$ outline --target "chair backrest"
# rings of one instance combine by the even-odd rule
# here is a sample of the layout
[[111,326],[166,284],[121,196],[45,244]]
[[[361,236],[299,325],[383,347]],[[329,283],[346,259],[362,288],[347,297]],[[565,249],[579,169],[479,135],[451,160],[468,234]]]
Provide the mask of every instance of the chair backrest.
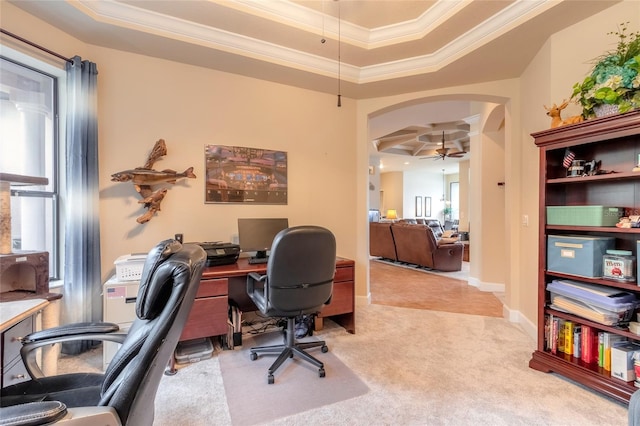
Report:
[[273,241],[267,266],[267,287],[266,296],[268,304],[285,316],[293,316],[303,314],[308,314],[320,311],[322,307],[330,298],[332,292],[336,261],[336,243],[334,235],[327,229],[319,226],[297,226],[280,231],[276,236]]
[[100,405],[112,406],[117,411],[123,424],[140,425],[152,425],[156,392],[165,369],[176,346],[194,301],[206,259],[206,252],[197,244],[181,244],[174,240],[166,240],[160,243],[149,252],[143,269],[140,286],[136,302],[136,312],[137,318],[132,325],[125,340],[106,370],[102,389]]

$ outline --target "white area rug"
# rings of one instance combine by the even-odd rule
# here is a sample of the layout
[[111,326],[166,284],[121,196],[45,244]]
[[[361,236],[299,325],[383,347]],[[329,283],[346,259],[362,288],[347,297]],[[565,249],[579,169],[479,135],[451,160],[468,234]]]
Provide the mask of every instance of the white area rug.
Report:
[[[295,357],[287,360],[275,373],[275,384],[267,384],[267,371],[276,356],[261,356],[255,361],[250,360],[249,351],[251,347],[283,343],[283,334],[279,331],[253,336],[244,340],[242,348],[231,351],[223,351],[219,356],[222,375],[232,423],[236,425],[251,425],[265,423],[273,420],[359,396],[368,392],[368,387],[343,363],[332,352],[322,353],[319,348],[311,349],[309,353],[324,363],[326,374],[325,378],[320,378],[316,367]],[[315,336],[302,341],[318,340]]]

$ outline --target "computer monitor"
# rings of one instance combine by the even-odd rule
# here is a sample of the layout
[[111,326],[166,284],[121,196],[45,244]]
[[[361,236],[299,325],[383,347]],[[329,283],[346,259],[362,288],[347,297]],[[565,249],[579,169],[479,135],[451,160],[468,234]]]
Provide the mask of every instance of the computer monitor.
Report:
[[255,256],[250,257],[249,263],[264,263],[268,261],[267,253],[271,248],[272,243],[275,237],[280,231],[289,227],[287,218],[238,218],[238,232],[239,244],[242,252],[256,252]]

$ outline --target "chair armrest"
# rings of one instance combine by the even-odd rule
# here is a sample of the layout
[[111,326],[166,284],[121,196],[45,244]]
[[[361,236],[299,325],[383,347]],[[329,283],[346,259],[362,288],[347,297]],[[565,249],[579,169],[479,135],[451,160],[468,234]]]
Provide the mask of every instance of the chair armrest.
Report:
[[59,424],[66,426],[86,426],[105,425],[122,426],[122,423],[114,407],[104,406],[67,408],[63,403],[56,401],[41,401],[5,407],[0,408],[0,417],[4,424],[9,424],[13,426],[28,426]]
[[266,280],[267,276],[268,275],[261,275],[255,272],[252,272],[247,275],[247,293],[251,294],[252,293],[254,292],[256,282],[262,282]]
[[67,413],[67,408],[64,403],[57,401],[39,401],[19,404],[0,408],[0,418],[4,424],[15,426],[40,425],[48,425],[57,421],[64,417]]
[[35,332],[25,336],[22,340],[23,343],[29,343],[48,339],[57,338],[82,334],[95,333],[103,334],[115,332],[119,330],[119,326],[117,324],[104,322],[94,323],[85,322],[83,323],[77,323],[55,327]]
[[45,376],[37,363],[36,356],[37,354],[36,349],[45,346],[70,341],[88,340],[109,341],[119,343],[123,343],[126,337],[127,333],[115,333],[120,330],[117,324],[109,323],[79,323],[55,327],[29,334],[22,339],[22,347],[20,351],[21,357],[26,368],[30,376],[35,379]]

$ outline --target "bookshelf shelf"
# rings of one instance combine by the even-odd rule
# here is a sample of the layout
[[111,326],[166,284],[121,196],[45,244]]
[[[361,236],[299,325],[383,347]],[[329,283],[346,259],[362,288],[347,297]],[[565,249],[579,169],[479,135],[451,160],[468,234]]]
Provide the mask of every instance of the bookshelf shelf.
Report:
[[[627,382],[611,376],[611,372],[594,362],[587,363],[581,358],[558,351],[552,353],[548,344],[552,337],[545,332],[548,319],[554,318],[571,322],[575,325],[640,343],[640,336],[630,332],[626,327],[604,325],[577,315],[551,308],[551,297],[545,286],[554,279],[567,279],[589,284],[595,284],[633,293],[640,299],[640,288],[637,277],[635,282],[620,282],[598,278],[589,278],[563,273],[547,271],[547,235],[598,237],[614,237],[616,249],[632,251],[634,255],[638,256],[637,243],[640,239],[640,228],[594,227],[588,226],[546,225],[546,206],[600,206],[623,207],[626,214],[638,214],[640,210],[640,172],[633,172],[640,153],[640,111],[631,112],[547,130],[531,134],[540,153],[539,194],[539,222],[538,307],[538,333],[537,346],[529,363],[531,368],[545,372],[554,372],[615,399],[626,403],[637,389],[633,381]],[[605,174],[580,177],[567,177],[567,172],[562,164],[566,149],[573,151],[576,159],[597,160]]]

